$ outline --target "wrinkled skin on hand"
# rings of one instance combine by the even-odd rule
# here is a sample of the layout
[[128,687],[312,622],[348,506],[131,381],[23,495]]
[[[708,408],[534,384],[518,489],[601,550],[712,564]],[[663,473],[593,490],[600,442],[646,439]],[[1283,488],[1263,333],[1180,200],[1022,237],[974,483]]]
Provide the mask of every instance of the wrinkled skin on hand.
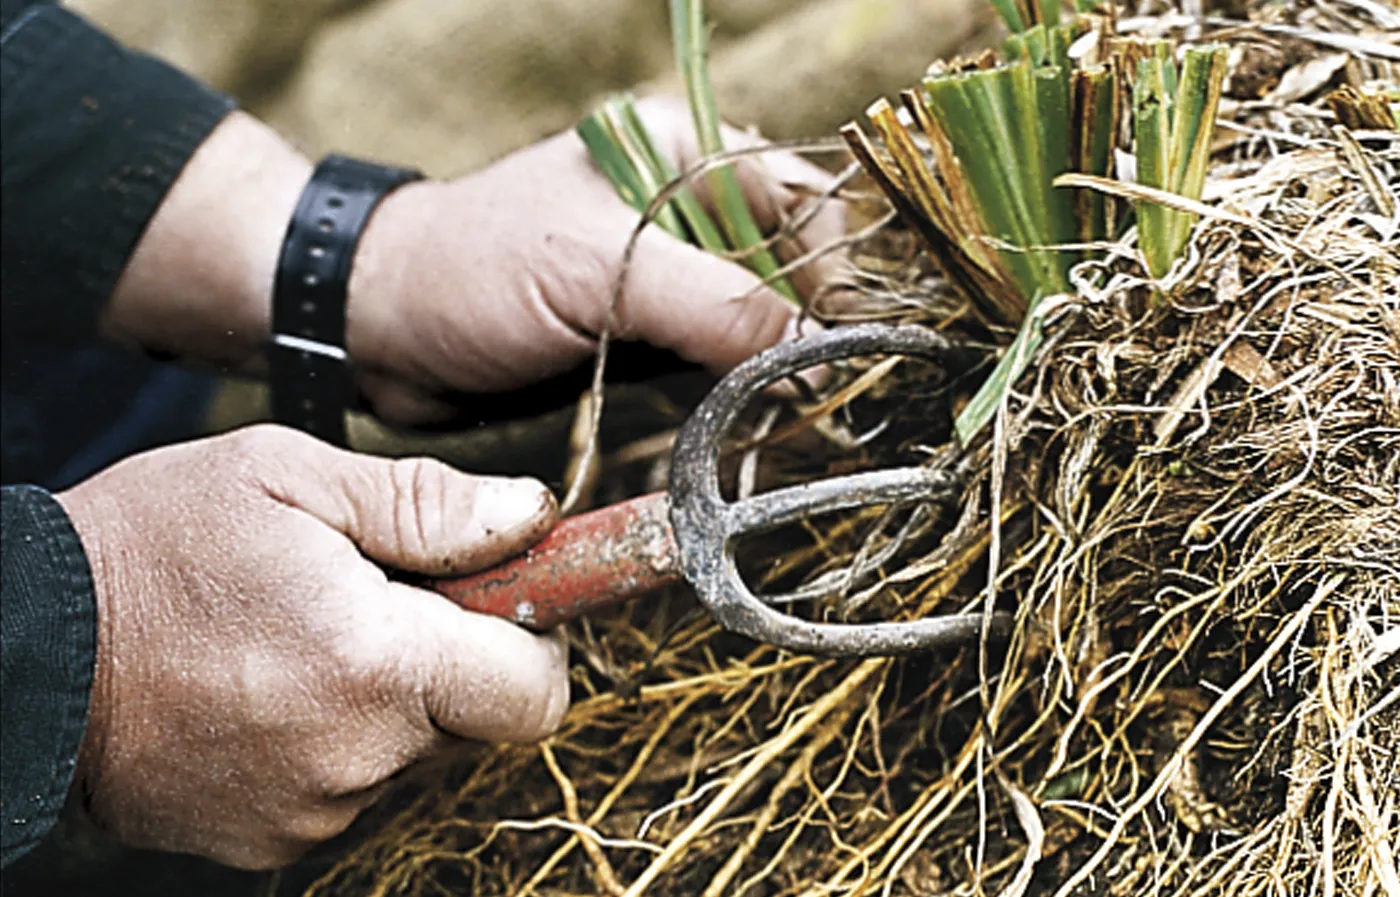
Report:
[[[375,214],[361,244],[349,290],[349,351],[366,374],[362,384],[380,416],[409,423],[444,415],[449,410],[432,398],[438,390],[493,391],[518,387],[577,365],[592,355],[623,265],[624,251],[639,219],[592,162],[581,140],[570,130],[507,157],[484,170],[455,181],[411,184],[390,195]],[[614,336],[647,341],[720,372],[777,341],[794,326],[797,310],[746,269],[686,244],[653,224],[642,231],[616,309]],[[767,153],[739,160],[739,182],[766,232],[832,182],[828,174],[788,153]],[[652,99],[638,105],[662,152],[683,170],[698,159],[689,112],[679,101]],[[844,223],[840,204],[828,203],[783,249],[788,257],[840,237]],[[760,144],[761,140],[729,129],[725,140],[730,149]],[[827,272],[806,268],[795,279],[809,290]]]
[[83,541],[94,574],[99,612],[98,654],[90,716],[76,778],[89,817],[128,844],[201,854],[240,868],[268,868],[286,864],[312,845],[342,831],[396,773],[465,739],[533,741],[555,730],[569,703],[565,649],[560,638],[532,634],[504,621],[465,612],[436,595],[389,579],[380,566],[431,575],[460,574],[492,565],[534,543],[555,520],[554,499],[535,480],[471,477],[429,460],[388,460],[352,455],[283,428],[264,426],[135,456],[59,496]]
[[[554,501],[538,482],[468,477],[429,461],[355,457],[281,428],[263,427],[136,456],[59,496],[84,543],[96,581],[99,627],[96,679],[75,785],[92,820],[132,845],[195,853],[245,868],[275,867],[344,829],[397,772],[464,739],[532,740],[553,732],[569,703],[564,645],[387,578],[384,568],[439,575],[461,574],[493,565],[535,542],[554,522]],[[516,388],[585,362],[595,350],[639,215],[622,201],[570,130],[465,178],[409,184],[388,196],[369,221],[353,265],[347,308],[347,347],[376,414],[390,421],[418,424],[453,414],[443,394]],[[145,232],[104,311],[104,333],[121,342],[256,371],[270,332],[270,294],[285,224],[312,169],[308,160],[263,124],[234,111],[195,152]],[[793,327],[797,310],[741,266],[691,247],[653,225],[642,230],[615,312],[613,335],[652,343],[720,372],[778,340]],[[806,198],[827,188],[831,178],[794,156],[768,153],[735,165],[760,226],[771,232]],[[690,115],[679,101],[649,100],[638,109],[664,152],[682,171],[697,159]],[[841,236],[840,205],[831,204],[778,253],[790,257]],[[731,129],[725,141],[731,149],[761,142]],[[794,281],[806,291],[826,272],[808,270]]]

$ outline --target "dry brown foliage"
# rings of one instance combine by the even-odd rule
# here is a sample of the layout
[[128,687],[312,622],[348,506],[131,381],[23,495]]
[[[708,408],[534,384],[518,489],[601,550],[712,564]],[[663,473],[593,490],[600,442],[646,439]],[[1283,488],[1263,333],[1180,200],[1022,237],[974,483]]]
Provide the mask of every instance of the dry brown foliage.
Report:
[[[829,595],[793,612],[829,618],[914,615],[993,607],[1017,614],[1013,638],[940,656],[842,661],[791,655],[729,636],[692,612],[684,594],[639,604],[576,628],[578,701],[561,732],[543,745],[493,748],[405,787],[310,894],[914,895],[1400,895],[1400,212],[1400,134],[1337,128],[1324,100],[1335,84],[1395,79],[1396,66],[1354,47],[1342,64],[1287,78],[1287,71],[1338,50],[1307,35],[1320,30],[1391,48],[1362,1],[1323,5],[1270,31],[1236,23],[1206,28],[1235,42],[1243,97],[1229,105],[1202,220],[1184,259],[1163,283],[1148,279],[1130,235],[1077,272],[1078,295],[1057,299],[1045,347],[972,452],[977,476],[961,507],[823,519],[756,547],[749,566],[771,588],[821,581]],[[976,383],[889,360],[838,368],[823,390],[846,401],[814,427],[791,427],[814,404],[774,397],[754,411],[736,455],[750,459],[740,488],[947,453],[947,413]],[[930,267],[909,236],[889,225],[854,250],[845,316],[917,322],[1004,345]],[[664,438],[605,462],[603,478],[664,462]],[[1277,85],[1329,72],[1301,96],[1269,99]],[[1270,73],[1259,61],[1289,60]]]

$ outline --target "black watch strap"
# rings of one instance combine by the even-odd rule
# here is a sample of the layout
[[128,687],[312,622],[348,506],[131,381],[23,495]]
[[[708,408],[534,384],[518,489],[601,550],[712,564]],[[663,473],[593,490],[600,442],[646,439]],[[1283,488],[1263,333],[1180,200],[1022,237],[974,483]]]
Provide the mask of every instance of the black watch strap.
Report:
[[285,235],[274,284],[270,344],[268,354],[273,419],[338,446],[346,445],[345,413],[356,392],[346,347],[346,306],[348,285],[356,248],[370,216],[381,199],[398,186],[424,177],[419,171],[385,166],[332,154],[321,161],[301,195]]

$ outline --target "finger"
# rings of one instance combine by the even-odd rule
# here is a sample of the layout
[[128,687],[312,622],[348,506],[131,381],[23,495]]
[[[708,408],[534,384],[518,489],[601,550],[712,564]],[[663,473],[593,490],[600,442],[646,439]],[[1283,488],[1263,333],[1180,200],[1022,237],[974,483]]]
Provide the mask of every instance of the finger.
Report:
[[798,309],[742,267],[680,241],[657,228],[648,228],[639,235],[637,247],[625,276],[623,294],[618,313],[621,336],[642,338],[720,373],[781,339],[792,327]]
[[411,629],[402,639],[408,650],[400,667],[407,679],[402,685],[421,695],[425,714],[438,728],[456,737],[489,741],[528,742],[546,737],[557,729],[569,705],[567,646],[560,631],[547,635],[535,634],[502,619],[462,610],[440,596],[402,584],[390,584],[396,606]]
[[[730,164],[745,201],[762,233],[777,236],[772,249],[783,264],[804,260],[788,276],[803,296],[811,297],[838,273],[841,261],[836,254],[812,252],[835,245],[846,232],[846,205],[829,195],[837,180],[830,174],[792,152],[767,149],[768,142],[756,134],[725,126],[722,133],[726,150],[751,149],[760,151],[734,160]],[[692,186],[703,203],[713,210],[714,204],[710,181],[702,175]],[[680,158],[687,168],[700,158],[692,146],[681,145]]]
[[432,575],[462,574],[490,566],[524,550],[548,532],[558,511],[553,496],[540,482],[529,478],[482,477],[462,473],[436,460],[425,458],[387,459],[348,453],[284,428],[267,428],[275,436],[263,453],[278,463],[265,465],[264,486],[279,499],[305,511],[349,538],[371,559],[399,569]]
[[[846,232],[846,206],[830,194],[837,182],[833,175],[788,151],[768,151],[760,154],[738,159],[734,165],[737,180],[761,230],[767,234],[789,231],[774,247],[785,264],[812,255],[791,277],[802,294],[811,297],[823,284],[833,280],[842,264],[838,253],[813,254],[815,250],[836,246]],[[727,127],[724,132],[726,148],[765,147],[767,142],[756,135]]]

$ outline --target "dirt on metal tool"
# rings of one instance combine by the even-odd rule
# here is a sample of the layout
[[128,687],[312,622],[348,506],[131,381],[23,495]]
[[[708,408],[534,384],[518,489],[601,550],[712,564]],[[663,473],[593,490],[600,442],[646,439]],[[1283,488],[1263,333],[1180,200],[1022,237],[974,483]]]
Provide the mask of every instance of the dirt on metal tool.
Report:
[[819,480],[733,501],[721,497],[719,473],[720,441],[747,402],[762,389],[807,368],[840,359],[883,353],[918,357],[948,366],[958,351],[937,332],[914,326],[863,325],[835,329],[771,348],[735,368],[716,385],[682,426],[674,444],[668,492],[649,495],[566,519],[530,551],[498,567],[463,578],[438,580],[432,587],[466,609],[502,616],[532,628],[544,629],[685,579],[714,618],[727,629],[791,651],[832,656],[864,656],[906,654],[967,642],[981,633],[981,614],[961,614],[909,621],[853,624],[810,622],[767,606],[741,579],[734,557],[738,539],[824,513],[869,506],[953,501],[964,487],[954,474],[922,466],[870,471]]

